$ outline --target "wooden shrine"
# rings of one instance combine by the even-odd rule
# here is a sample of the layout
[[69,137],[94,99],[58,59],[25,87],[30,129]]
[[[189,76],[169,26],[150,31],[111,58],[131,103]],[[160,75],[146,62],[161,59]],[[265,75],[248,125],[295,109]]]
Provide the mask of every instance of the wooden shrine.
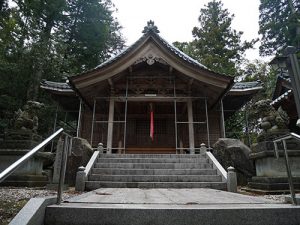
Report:
[[109,153],[197,153],[202,143],[209,147],[221,137],[225,136],[224,120],[233,112],[238,109],[250,99],[261,87],[259,82],[235,83],[232,77],[216,73],[212,71],[165,41],[159,34],[157,27],[150,21],[144,29],[142,37],[121,53],[93,69],[77,75],[69,77],[69,83],[61,83],[45,81],[41,84],[42,88],[49,92],[62,107],[68,109],[73,108],[78,111],[78,118],[77,135],[88,140],[94,148],[101,142]]

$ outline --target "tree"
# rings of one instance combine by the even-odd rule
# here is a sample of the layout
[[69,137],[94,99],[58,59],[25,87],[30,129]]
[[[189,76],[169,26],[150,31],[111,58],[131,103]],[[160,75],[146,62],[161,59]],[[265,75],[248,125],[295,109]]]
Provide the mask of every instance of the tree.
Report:
[[21,19],[17,9],[8,7],[8,1],[2,1],[0,4],[1,5],[0,14],[0,85],[0,131],[7,127],[9,120],[13,115],[14,111],[22,106],[26,99],[26,95],[28,80],[28,51],[24,47],[24,39],[22,25],[20,24]]
[[[269,65],[265,62],[258,60],[249,61],[247,60],[241,69],[240,73],[243,74],[240,78],[242,82],[260,81],[262,86],[262,90],[261,88],[256,95],[254,95],[252,99],[243,107],[241,111],[237,113],[234,117],[230,118],[230,121],[226,121],[228,126],[227,128],[232,127],[233,130],[239,130],[246,131],[249,142],[252,143],[256,141],[257,133],[259,129],[257,119],[253,112],[253,104],[261,100],[266,99],[272,99],[272,95],[274,91],[275,84],[277,79],[277,75],[275,71],[271,70]],[[246,119],[247,124],[247,128],[240,127],[240,129],[236,129],[238,125],[237,121],[241,121]]]
[[300,1],[292,0],[261,0],[259,9],[260,13],[259,22],[259,32],[262,36],[260,50],[260,54],[264,56],[272,55],[280,51],[285,47],[289,45],[295,46],[300,48]]
[[[61,71],[65,73],[79,73],[85,70],[93,68],[110,57],[113,54],[121,50],[124,46],[124,41],[120,32],[120,25],[112,16],[113,8],[111,1],[87,0],[67,0],[67,6],[62,24],[58,30],[59,42],[60,46],[58,48],[63,57],[63,62]],[[63,45],[60,43],[66,43]]]
[[[232,29],[231,25],[234,15],[230,15],[227,9],[223,9],[223,5],[221,1],[212,0],[204,8],[200,10],[200,14],[199,19],[200,27],[194,27],[192,31],[194,39],[190,42],[175,42],[174,45],[182,51],[194,58],[213,71],[232,76],[237,76],[241,74],[242,63],[245,61],[244,54],[246,50],[252,48],[254,44],[257,40],[246,41],[242,42],[241,37],[243,32]],[[226,133],[231,137],[238,138],[242,136],[244,132],[243,128],[244,128],[245,113],[239,110],[226,121]]]
[[260,81],[263,87],[259,93],[254,97],[254,101],[268,98],[272,98],[272,96],[277,78],[275,71],[271,70],[269,65],[265,62],[260,60],[255,60],[251,61],[247,60],[246,61],[243,65],[243,67],[240,71],[241,74],[243,74],[241,78],[242,81],[247,82],[256,81]]
[[174,44],[181,50],[185,52],[213,71],[234,76],[237,75],[237,69],[243,60],[244,59],[243,55],[246,50],[252,47],[256,40],[246,41],[242,42],[241,39],[243,32],[232,29],[231,25],[234,15],[230,15],[227,9],[223,9],[223,5],[221,1],[213,0],[200,10],[200,15],[198,19],[201,27],[193,27],[192,33],[194,38],[193,41],[187,44],[175,42]]
[[30,1],[16,0],[17,6],[18,4],[20,14],[23,19],[22,21],[26,30],[28,37],[28,46],[31,52],[33,61],[32,62],[32,72],[30,85],[27,94],[27,98],[33,100],[37,100],[38,96],[40,83],[45,73],[44,68],[47,64],[48,59],[51,57],[52,37],[52,33],[54,28],[58,26],[60,19],[61,21],[63,11],[65,6],[65,0],[48,0],[44,1],[34,0]]
[[27,100],[32,99],[44,102],[48,100],[44,98],[39,91],[40,81],[43,79],[48,79],[56,81],[61,81],[63,77],[71,75],[93,68],[117,52],[123,47],[124,43],[118,23],[112,15],[115,9],[109,0],[47,0],[43,1],[37,0],[13,0],[15,4],[8,4],[9,0],[0,2],[0,116],[0,130],[7,127],[9,119],[17,109],[22,107]]
[[117,51],[123,48],[124,42],[122,37],[119,31],[121,27],[113,16],[114,9],[110,0],[103,1],[95,0],[47,0],[43,1],[37,0],[26,1],[22,0],[15,0],[16,6],[21,19],[20,24],[23,30],[23,37],[25,37],[24,45],[31,53],[31,63],[32,70],[30,74],[30,83],[27,94],[27,98],[35,100],[38,98],[40,81],[43,79],[59,79],[59,77],[81,72],[92,68],[102,62]]

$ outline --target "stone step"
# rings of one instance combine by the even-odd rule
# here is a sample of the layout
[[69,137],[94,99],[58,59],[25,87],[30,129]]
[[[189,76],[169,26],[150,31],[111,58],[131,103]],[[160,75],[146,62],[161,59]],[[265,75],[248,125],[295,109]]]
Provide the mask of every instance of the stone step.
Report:
[[99,181],[87,181],[86,184],[86,190],[94,190],[100,188],[209,188],[222,190],[226,190],[226,183],[222,182],[121,182]]
[[115,168],[134,169],[205,169],[211,169],[212,165],[208,163],[95,163],[94,169],[95,168]]
[[206,157],[206,154],[99,154],[99,158],[201,158]]
[[222,180],[221,176],[217,175],[178,175],[146,175],[148,176],[142,175],[133,175],[135,176],[129,175],[97,175],[93,174],[89,176],[89,181],[102,181],[123,182],[174,182],[218,182],[222,181]]
[[92,174],[107,175],[158,175],[216,175],[217,171],[214,169],[126,169],[106,168],[93,168],[92,170]]
[[45,225],[80,225],[84,224],[89,225],[95,224],[126,225],[143,225],[147,224],[156,225],[240,225],[296,225],[300,224],[300,208],[295,206],[278,204],[212,204],[188,205],[138,204],[97,204],[75,203],[62,203],[64,204],[48,206],[45,211]]
[[209,162],[207,158],[205,157],[201,158],[197,157],[198,158],[99,158],[97,159],[97,163],[207,163]]

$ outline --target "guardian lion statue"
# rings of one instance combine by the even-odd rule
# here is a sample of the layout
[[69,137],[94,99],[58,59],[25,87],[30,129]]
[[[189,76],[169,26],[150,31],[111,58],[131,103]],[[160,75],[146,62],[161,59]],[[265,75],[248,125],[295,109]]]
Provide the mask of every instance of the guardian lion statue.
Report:
[[23,110],[19,109],[16,113],[15,111],[15,116],[13,120],[13,125],[14,129],[19,130],[29,130],[35,133],[37,133],[38,125],[38,119],[37,115],[39,110],[44,106],[43,104],[35,101],[29,101],[24,105]]
[[288,131],[289,117],[285,111],[280,107],[277,110],[269,104],[272,102],[268,99],[266,100],[261,100],[254,104],[253,111],[254,109],[254,116],[258,119],[259,123],[259,128],[262,129],[262,133],[258,136],[266,135],[265,134],[277,132],[282,131]]

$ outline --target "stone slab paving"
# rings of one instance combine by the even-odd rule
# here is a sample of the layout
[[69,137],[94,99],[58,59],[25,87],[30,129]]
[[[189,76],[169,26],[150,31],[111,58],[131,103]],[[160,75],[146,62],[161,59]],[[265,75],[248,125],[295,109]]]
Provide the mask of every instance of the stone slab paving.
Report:
[[149,189],[127,188],[102,188],[68,199],[68,202],[73,203],[82,203],[105,204],[146,204],[169,205],[219,205],[217,204],[226,205],[228,204],[233,205],[237,204],[254,205],[260,205],[258,204],[271,205],[278,204],[281,202],[266,199],[261,197],[250,196],[234,193],[211,189],[202,188],[196,189]]
[[84,224],[95,225],[101,224],[106,225],[141,225],[145,224],[158,225],[246,225],[300,225],[300,206],[293,206],[290,204],[284,204],[280,201],[270,200],[263,197],[259,197],[233,193],[212,189],[201,188],[195,189],[149,189],[127,188],[101,188],[69,199],[60,205],[56,205],[48,206],[46,210],[45,225],[80,225]]

